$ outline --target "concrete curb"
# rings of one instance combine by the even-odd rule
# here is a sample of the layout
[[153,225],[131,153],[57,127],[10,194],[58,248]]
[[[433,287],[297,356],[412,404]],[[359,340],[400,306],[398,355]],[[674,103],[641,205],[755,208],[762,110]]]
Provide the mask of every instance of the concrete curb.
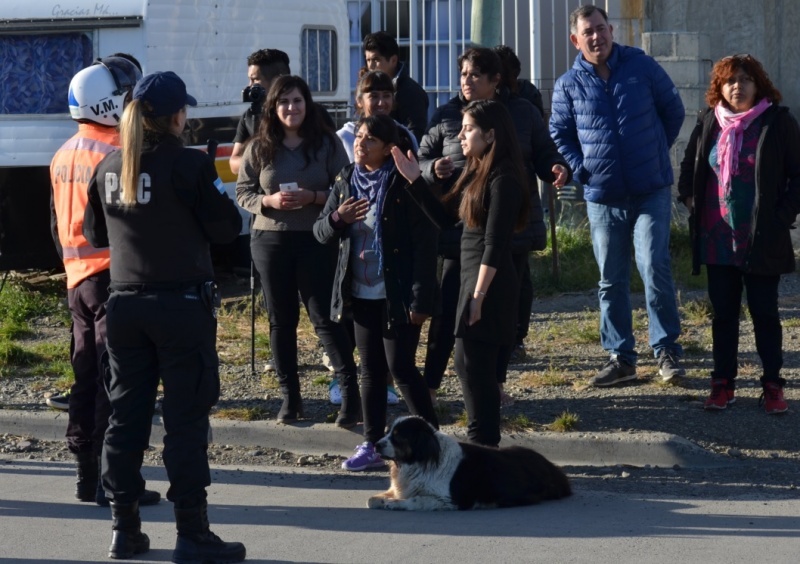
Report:
[[[504,435],[501,446],[519,445],[533,448],[552,461],[563,466],[611,466],[621,464],[635,466],[701,468],[726,466],[732,463],[729,459],[709,452],[689,441],[671,434],[654,432],[620,433],[557,433],[532,432]],[[277,448],[300,454],[327,454],[349,456],[362,440],[361,425],[349,431],[340,429],[331,424],[300,423],[288,426],[269,421],[248,422],[212,419],[212,442],[223,445],[254,446]],[[51,411],[0,410],[0,432],[34,437],[43,440],[63,440],[67,422],[67,413]],[[164,434],[163,423],[159,415],[153,419],[151,443],[162,443]],[[449,427],[442,430],[459,440],[466,440],[465,432],[462,428]]]

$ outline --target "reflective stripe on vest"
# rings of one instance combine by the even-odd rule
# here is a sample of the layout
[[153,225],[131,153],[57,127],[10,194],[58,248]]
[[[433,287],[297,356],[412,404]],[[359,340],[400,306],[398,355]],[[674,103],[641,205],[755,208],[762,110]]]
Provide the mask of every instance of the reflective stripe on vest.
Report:
[[62,146],[60,150],[80,150],[89,151],[105,155],[119,148],[119,147],[110,144],[100,140],[83,137],[74,137],[65,142]]
[[84,247],[62,247],[63,259],[82,259],[103,253],[107,253],[110,249],[107,247],[99,248],[82,246]]

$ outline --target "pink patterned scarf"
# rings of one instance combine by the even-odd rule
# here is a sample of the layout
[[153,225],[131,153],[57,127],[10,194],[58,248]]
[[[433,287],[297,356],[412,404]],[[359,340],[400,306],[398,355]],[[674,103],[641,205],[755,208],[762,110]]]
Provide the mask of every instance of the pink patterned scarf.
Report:
[[715,117],[721,128],[717,149],[717,157],[720,169],[720,184],[726,193],[730,190],[731,178],[739,173],[738,167],[739,153],[742,147],[743,133],[757,117],[761,115],[772,103],[763,97],[759,102],[748,111],[735,113],[723,106],[721,102],[715,106]]

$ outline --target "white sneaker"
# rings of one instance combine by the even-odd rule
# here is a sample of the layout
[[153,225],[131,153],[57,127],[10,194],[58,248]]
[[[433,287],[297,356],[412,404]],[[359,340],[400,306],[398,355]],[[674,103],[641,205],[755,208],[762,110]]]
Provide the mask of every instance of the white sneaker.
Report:
[[329,386],[329,393],[330,403],[334,405],[342,405],[342,397],[340,387],[337,379],[333,379]]
[[264,367],[264,371],[269,372],[275,371],[275,365],[274,358],[270,358],[265,364]]
[[333,366],[327,353],[327,352],[323,351],[322,353],[321,360],[322,365],[326,368],[331,372],[334,372],[335,370]]
[[387,386],[387,405],[393,406],[399,404],[399,398],[397,393],[395,389],[391,386]]

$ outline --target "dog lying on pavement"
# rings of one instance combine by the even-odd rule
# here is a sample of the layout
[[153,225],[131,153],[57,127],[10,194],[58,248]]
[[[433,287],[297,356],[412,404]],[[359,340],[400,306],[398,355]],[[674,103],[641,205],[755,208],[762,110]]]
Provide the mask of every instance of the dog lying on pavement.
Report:
[[370,509],[381,509],[423,511],[509,507],[536,504],[542,501],[558,499],[571,495],[571,488],[566,476],[560,469],[534,450],[522,447],[494,448],[459,442],[435,429],[422,418],[410,416],[397,419],[386,436],[376,443],[375,448],[383,458],[391,461],[391,485],[387,491],[369,498],[367,505]]

